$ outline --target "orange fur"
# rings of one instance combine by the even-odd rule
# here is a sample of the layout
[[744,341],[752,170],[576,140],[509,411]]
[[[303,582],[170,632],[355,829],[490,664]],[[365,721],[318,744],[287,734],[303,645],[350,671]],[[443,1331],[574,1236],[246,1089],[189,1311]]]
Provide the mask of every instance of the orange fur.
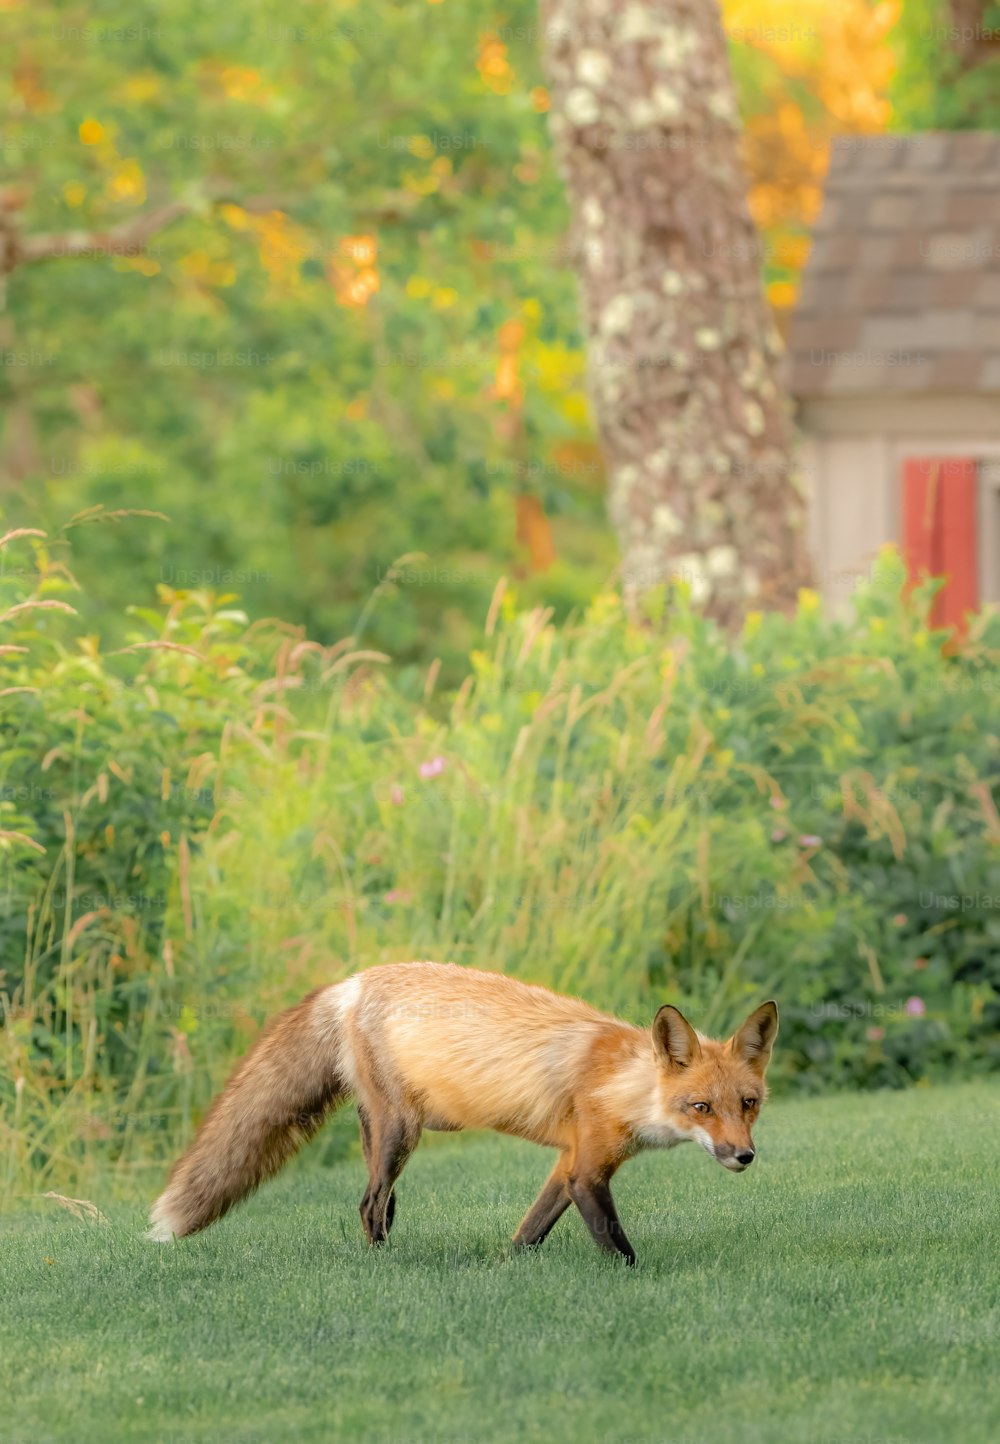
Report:
[[571,1201],[576,1203],[599,1244],[634,1261],[607,1186],[620,1164],[642,1149],[696,1139],[724,1165],[740,1172],[752,1156],[751,1129],[765,1095],[763,1078],[778,1022],[774,1004],[765,1004],[724,1044],[700,1037],[676,1009],[662,1008],[650,1031],[604,1015],[582,1002],[500,975],[430,961],[381,966],[317,991],[274,1021],[232,1075],[153,1208],[151,1237],[164,1240],[206,1227],[273,1173],[313,1133],[329,1110],[351,1095],[357,1101],[370,1182],[360,1210],[368,1240],[381,1243],[393,1221],[395,1182],[423,1129],[488,1128],[559,1150],[560,1158],[514,1242],[539,1243]]

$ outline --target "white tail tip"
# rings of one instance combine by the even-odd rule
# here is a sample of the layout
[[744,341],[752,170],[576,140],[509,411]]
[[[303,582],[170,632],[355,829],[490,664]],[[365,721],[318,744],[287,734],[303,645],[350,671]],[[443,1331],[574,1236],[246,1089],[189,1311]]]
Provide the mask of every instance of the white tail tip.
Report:
[[143,1236],[145,1240],[156,1243],[170,1243],[177,1237],[177,1228],[175,1223],[171,1218],[167,1210],[164,1199],[160,1197],[153,1206],[150,1217],[150,1228]]

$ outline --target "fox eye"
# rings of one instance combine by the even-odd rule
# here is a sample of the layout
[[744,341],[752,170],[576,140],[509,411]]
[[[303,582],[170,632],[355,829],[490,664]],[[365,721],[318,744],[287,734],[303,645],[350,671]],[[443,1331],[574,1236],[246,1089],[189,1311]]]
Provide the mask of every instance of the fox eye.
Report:
[[710,1105],[706,1102],[699,1101],[692,1104],[693,1109],[698,1112],[703,1114],[707,1114],[711,1112]]
[[746,1111],[754,1108],[758,1105],[758,1099],[754,1098],[743,1098],[743,1106]]

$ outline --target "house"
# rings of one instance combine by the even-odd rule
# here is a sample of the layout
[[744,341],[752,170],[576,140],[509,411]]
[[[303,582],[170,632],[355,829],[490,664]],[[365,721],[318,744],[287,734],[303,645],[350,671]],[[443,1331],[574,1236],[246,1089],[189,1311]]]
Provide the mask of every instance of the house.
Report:
[[887,540],[899,544],[913,576],[926,571],[948,578],[937,605],[937,621],[958,625],[965,611],[983,601],[1000,601],[1000,134],[970,132],[841,138],[833,149],[824,202],[790,332],[791,385],[803,441],[803,469],[810,488],[811,543],[820,589],[833,605],[843,604]]

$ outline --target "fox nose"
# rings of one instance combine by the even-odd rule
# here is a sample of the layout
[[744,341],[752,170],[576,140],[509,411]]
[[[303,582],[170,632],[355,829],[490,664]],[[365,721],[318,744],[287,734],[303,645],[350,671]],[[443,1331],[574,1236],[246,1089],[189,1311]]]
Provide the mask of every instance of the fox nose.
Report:
[[755,1157],[755,1152],[751,1150],[746,1150],[736,1154],[736,1160],[744,1167],[749,1166],[753,1161]]

